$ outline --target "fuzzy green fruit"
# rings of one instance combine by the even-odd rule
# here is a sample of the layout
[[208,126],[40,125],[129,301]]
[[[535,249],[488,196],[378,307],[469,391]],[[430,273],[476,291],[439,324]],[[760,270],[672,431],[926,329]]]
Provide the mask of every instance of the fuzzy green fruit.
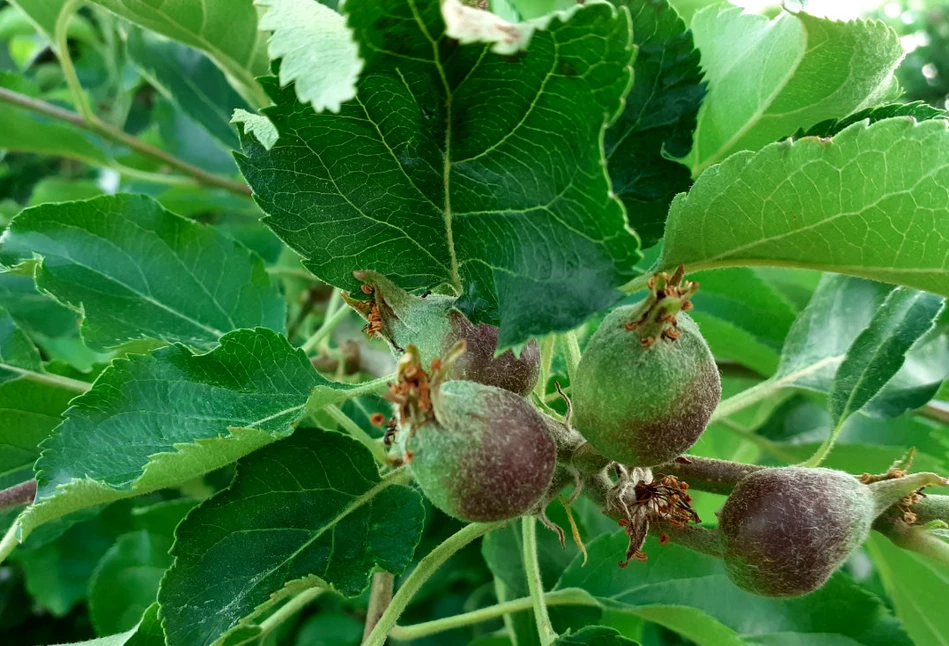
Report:
[[506,390],[469,381],[445,381],[431,394],[435,419],[423,423],[405,434],[403,452],[411,456],[410,467],[421,489],[435,506],[453,517],[470,522],[488,522],[514,518],[532,511],[543,499],[551,484],[556,460],[556,448],[542,417],[528,401]]
[[876,504],[872,488],[843,472],[822,468],[785,467],[762,469],[743,478],[730,495],[720,513],[720,529],[724,548],[726,571],[730,579],[739,587],[759,595],[777,597],[804,595],[821,587],[857,546],[867,540],[876,511]]
[[579,363],[572,389],[575,426],[594,448],[608,458],[630,466],[655,466],[672,460],[690,448],[703,432],[721,396],[720,378],[713,356],[694,322],[684,313],[677,314],[677,338],[669,338],[660,331],[647,346],[639,329],[629,330],[630,324],[638,320],[643,311],[643,304],[617,308],[606,317],[591,339]]

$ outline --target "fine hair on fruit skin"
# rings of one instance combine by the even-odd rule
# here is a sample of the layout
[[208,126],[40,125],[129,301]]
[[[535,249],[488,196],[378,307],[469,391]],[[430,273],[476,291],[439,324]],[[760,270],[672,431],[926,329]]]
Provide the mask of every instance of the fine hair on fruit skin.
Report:
[[759,595],[774,597],[790,597],[804,595],[821,587],[858,545],[868,537],[875,514],[875,503],[872,489],[846,473],[824,468],[782,467],[762,469],[743,478],[728,498],[720,513],[720,528],[728,577],[739,587]]
[[489,522],[514,518],[533,510],[550,488],[556,463],[556,448],[543,419],[530,402],[506,390],[469,381],[454,380],[442,382],[432,392],[434,418],[411,429],[405,435],[405,452],[411,452],[410,468],[420,487],[434,505],[449,515],[468,522]]
[[536,340],[532,339],[521,348],[518,355],[511,348],[497,355],[499,327],[485,323],[474,324],[455,307],[456,298],[440,294],[427,294],[420,296],[408,293],[383,276],[372,271],[357,271],[354,276],[363,282],[363,293],[371,297],[371,301],[357,301],[350,298],[348,302],[368,319],[366,330],[371,335],[379,334],[389,342],[395,352],[401,354],[408,345],[415,345],[425,366],[433,359],[442,356],[460,341],[466,342],[467,351],[457,359],[448,377],[453,379],[473,381],[511,391],[526,397],[534,388],[540,375],[540,351]]
[[699,438],[721,397],[720,377],[713,355],[695,323],[683,310],[690,309],[689,297],[698,287],[693,283],[681,283],[681,272],[672,277],[663,275],[661,284],[653,284],[650,296],[639,304],[617,308],[605,318],[591,339],[579,363],[573,390],[574,425],[595,449],[607,457],[626,465],[648,467],[670,461],[688,450]]

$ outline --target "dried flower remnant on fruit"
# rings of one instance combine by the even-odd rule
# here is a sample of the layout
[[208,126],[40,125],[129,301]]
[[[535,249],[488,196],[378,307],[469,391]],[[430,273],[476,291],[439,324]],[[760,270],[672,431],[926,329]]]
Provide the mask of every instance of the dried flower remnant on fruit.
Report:
[[700,523],[701,519],[692,507],[692,497],[688,493],[689,485],[672,475],[658,474],[652,479],[640,479],[624,471],[609,497],[609,506],[620,515],[619,523],[626,531],[629,541],[625,560],[617,565],[625,568],[631,560],[645,562],[648,556],[641,550],[652,525],[660,530],[659,542],[662,546],[669,542],[669,536],[663,529],[664,524],[673,529],[683,529],[689,522]]
[[396,405],[397,409],[398,421],[404,426],[415,428],[433,419],[433,414],[431,396],[431,385],[429,376],[421,366],[421,360],[415,347],[410,345],[398,363],[397,381],[389,385],[389,390],[384,397]]
[[636,314],[624,326],[629,332],[638,331],[642,347],[651,347],[659,337],[674,341],[679,338],[678,321],[676,315],[681,311],[689,312],[693,307],[690,298],[699,289],[699,282],[684,281],[684,265],[680,265],[672,275],[661,271],[647,280],[650,294],[639,306]]

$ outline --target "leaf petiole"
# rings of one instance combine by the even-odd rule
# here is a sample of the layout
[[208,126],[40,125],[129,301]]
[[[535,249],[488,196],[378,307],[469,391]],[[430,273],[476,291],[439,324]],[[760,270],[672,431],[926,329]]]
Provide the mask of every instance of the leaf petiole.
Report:
[[419,562],[415,569],[405,579],[389,605],[369,635],[363,642],[362,646],[383,646],[395,623],[408,604],[421,587],[444,562],[457,552],[476,539],[502,526],[505,521],[490,523],[473,523],[466,526],[444,541],[423,558]]
[[538,559],[536,535],[536,518],[531,515],[527,515],[522,518],[523,530],[523,559],[526,572],[529,591],[541,646],[546,646],[556,640],[557,635],[552,626],[547,609]]
[[[507,615],[532,609],[534,602],[533,597],[523,597],[473,611],[445,618],[407,626],[394,626],[390,633],[390,638],[399,641],[414,640],[449,630],[482,622]],[[597,607],[599,603],[585,591],[574,588],[545,593],[544,598],[547,606],[569,605]]]

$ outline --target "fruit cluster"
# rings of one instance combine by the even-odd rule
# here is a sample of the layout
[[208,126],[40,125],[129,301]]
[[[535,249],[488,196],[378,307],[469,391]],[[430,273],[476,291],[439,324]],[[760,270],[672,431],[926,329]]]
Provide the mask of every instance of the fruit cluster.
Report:
[[[741,588],[766,596],[796,596],[818,589],[868,535],[876,517],[896,505],[911,505],[921,485],[945,482],[931,473],[908,477],[902,471],[863,481],[840,471],[800,467],[764,468],[684,456],[703,433],[721,397],[721,383],[714,357],[688,312],[698,284],[684,280],[681,266],[673,275],[658,274],[649,279],[649,294],[641,303],[615,308],[593,333],[574,373],[564,420],[540,410],[531,399],[541,371],[540,350],[534,340],[516,354],[511,349],[497,355],[498,328],[485,324],[474,325],[455,306],[455,299],[440,294],[410,295],[374,272],[356,272],[368,300],[348,300],[367,318],[367,333],[384,337],[400,356],[398,378],[387,395],[396,408],[387,437],[395,461],[408,465],[419,487],[437,508],[460,520],[476,522],[500,521],[534,513],[563,540],[564,532],[546,518],[544,508],[570,484],[596,502],[626,530],[630,544],[621,566],[647,557],[641,550],[649,532],[658,533],[661,545],[673,537],[691,547],[723,557],[729,578]],[[701,489],[728,494],[716,532],[698,527],[687,480]]]

